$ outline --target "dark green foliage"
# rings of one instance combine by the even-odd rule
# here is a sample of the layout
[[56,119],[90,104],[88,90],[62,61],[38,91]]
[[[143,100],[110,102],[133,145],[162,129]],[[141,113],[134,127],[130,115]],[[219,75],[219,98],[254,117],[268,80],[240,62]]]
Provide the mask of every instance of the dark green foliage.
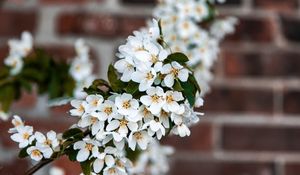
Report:
[[188,57],[182,53],[176,52],[177,53],[173,53],[168,56],[167,59],[164,60],[165,65],[167,63],[172,63],[170,62],[175,61],[181,64],[185,64],[188,60],[189,61]]
[[7,67],[0,68],[0,102],[2,110],[8,112],[12,102],[21,98],[21,92],[24,90],[30,93],[32,90],[32,86],[35,85],[38,89],[38,94],[48,94],[50,99],[52,99],[64,96],[72,96],[75,86],[75,82],[69,74],[69,70],[70,66],[66,62],[60,61],[56,61],[50,56],[41,49],[35,49],[34,53],[24,59],[24,66],[21,72],[13,77],[9,73],[9,68]]

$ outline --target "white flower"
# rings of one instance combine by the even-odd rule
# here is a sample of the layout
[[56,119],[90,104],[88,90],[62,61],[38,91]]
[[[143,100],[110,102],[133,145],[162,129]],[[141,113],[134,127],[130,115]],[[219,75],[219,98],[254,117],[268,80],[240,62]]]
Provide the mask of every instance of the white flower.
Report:
[[103,172],[103,175],[127,175],[127,173],[123,170],[115,166],[111,166],[113,167],[106,167]]
[[114,66],[120,74],[121,73],[122,73],[121,80],[121,81],[125,82],[129,82],[131,80],[131,76],[132,74],[135,70],[135,65],[132,59],[130,58],[124,58],[126,59],[122,59],[116,62]]
[[132,117],[130,117],[130,120],[134,122],[137,122],[142,120],[146,123],[149,122],[154,119],[154,115],[149,111],[145,105],[141,105],[139,109],[139,111],[136,116]]
[[90,157],[91,153],[96,154],[98,151],[98,147],[102,145],[98,142],[98,141],[90,139],[91,138],[86,138],[82,140],[84,141],[79,141],[74,144],[74,148],[75,150],[79,150],[78,155],[77,153],[76,160],[79,162],[83,162],[87,160]]
[[116,97],[115,102],[118,111],[121,115],[125,115],[134,116],[136,115],[138,111],[139,105],[138,101],[135,99],[133,99],[131,94],[130,94],[125,93],[121,95]]
[[94,75],[91,75],[85,78],[85,79],[81,81],[76,83],[76,86],[73,92],[75,98],[78,99],[85,99],[87,95],[87,93],[83,91],[84,88],[89,87],[96,78]]
[[112,101],[108,100],[105,100],[104,103],[103,103],[96,109],[98,110],[92,113],[93,116],[97,116],[98,117],[100,121],[106,121],[106,120],[110,121],[118,115],[116,106],[115,105]]
[[135,150],[137,145],[143,150],[145,150],[146,149],[148,144],[150,140],[148,133],[145,131],[135,131],[137,132],[132,132],[129,136],[128,143],[129,147],[133,150]]
[[16,39],[11,40],[8,42],[10,49],[10,55],[14,55],[15,54],[21,56],[19,57],[23,57],[27,56],[32,49],[33,45],[33,40],[32,35],[28,32],[23,32],[21,36],[21,40],[14,40]]
[[115,150],[111,147],[106,147],[103,153],[99,153],[94,155],[94,156],[96,159],[93,164],[93,169],[95,173],[100,173],[98,172],[102,171],[103,167],[106,165],[107,167],[111,167],[115,165],[115,158],[111,155],[109,155],[116,151],[111,152],[113,151],[110,150]]
[[39,147],[48,147],[53,149],[53,150],[57,148],[59,145],[59,141],[58,141],[56,133],[54,131],[50,131],[47,133],[47,137],[41,133],[40,132],[36,132],[35,135],[35,137],[37,141],[36,145]]
[[165,95],[163,89],[160,87],[151,87],[146,91],[147,95],[142,96],[140,99],[140,100],[147,108],[151,113],[155,115],[160,113],[161,109],[163,106],[165,102]]
[[163,110],[161,110],[161,113],[159,115],[159,120],[165,128],[170,128],[170,122],[169,117],[170,119],[170,113],[167,112]]
[[52,149],[48,147],[40,147],[32,146],[27,149],[28,156],[29,154],[31,158],[32,159],[36,161],[39,161],[43,159],[44,158],[48,159],[49,158],[50,158],[53,153]]
[[176,135],[180,135],[178,136],[182,137],[190,136],[191,133],[189,129],[185,124],[181,123],[179,125],[175,125],[173,129],[173,133]]
[[185,82],[188,80],[189,72],[188,70],[178,63],[176,62],[171,62],[173,63],[164,65],[161,71],[161,73],[166,75],[166,76],[163,81],[166,86],[171,88],[174,84],[174,80],[178,78],[180,81]]
[[179,36],[183,38],[184,39],[186,39],[192,36],[198,31],[197,26],[196,24],[189,20],[180,20],[177,24],[177,28]]
[[22,148],[24,148],[30,144],[31,144],[34,139],[33,132],[33,127],[29,126],[19,126],[21,127],[16,127],[17,133],[13,134],[11,137],[12,140],[19,143],[19,147]]
[[204,102],[203,98],[198,94],[196,94],[196,96],[195,107],[199,107],[203,106]]
[[8,120],[9,116],[10,115],[0,109],[0,119],[4,120],[4,121]]
[[9,131],[9,133],[16,133],[17,131],[16,127],[17,128],[18,127],[23,127],[24,126],[24,122],[22,120],[18,115],[14,115],[13,118],[12,123],[14,127],[14,128],[10,128]]
[[85,108],[87,113],[93,112],[96,109],[102,104],[104,100],[103,96],[99,95],[88,95],[86,98],[86,100],[87,104]]
[[10,70],[10,74],[12,75],[16,75],[21,72],[21,71],[23,67],[23,63],[24,65],[22,58],[20,56],[16,55],[11,55],[5,59],[4,62],[5,65],[10,67],[11,68]]
[[167,91],[165,97],[166,101],[165,99],[165,105],[164,103],[163,109],[168,112],[170,111],[173,112],[178,112],[183,110],[181,106],[180,106],[178,102],[183,101],[184,99],[184,97],[183,97],[181,92],[175,91]]
[[99,131],[104,129],[104,122],[99,120],[99,117],[98,116],[94,116],[93,114],[86,116],[80,119],[78,123],[78,126],[82,128],[85,128],[91,126],[90,128],[92,133],[92,135],[96,135]]
[[83,115],[85,111],[85,107],[83,106],[86,106],[86,102],[85,102],[81,100],[72,100],[71,102],[71,106],[75,108],[76,109],[71,109],[70,112],[71,115],[74,116],[81,116]]
[[155,80],[157,75],[155,70],[153,69],[155,68],[148,67],[146,68],[137,68],[137,71],[132,74],[132,80],[135,82],[139,83],[139,91],[145,91],[151,87]]
[[142,127],[145,128],[149,126],[148,130],[148,134],[151,136],[153,136],[155,133],[158,140],[159,138],[159,141],[162,137],[163,136],[165,135],[165,129],[162,124],[159,120],[158,118],[157,118],[153,120],[148,123],[147,123]]
[[150,37],[154,40],[158,40],[156,39],[160,38],[160,31],[158,21],[156,19],[152,19],[152,25],[149,29],[149,33]]
[[77,53],[77,54],[79,57],[80,58],[84,60],[88,60],[89,52],[89,47],[88,47],[83,39],[78,39],[77,41],[76,39],[75,45],[75,49]]
[[124,117],[121,117],[121,118],[117,120],[113,120],[110,122],[109,123],[106,128],[107,131],[112,131],[116,130],[122,137],[126,137],[129,132],[129,130],[132,131],[136,131],[138,128],[138,124],[135,122],[129,121],[128,118]]
[[72,63],[71,65],[70,72],[71,76],[77,81],[82,81],[86,78],[92,74],[92,70],[93,66],[91,62],[88,60],[84,60],[79,58],[75,58]]

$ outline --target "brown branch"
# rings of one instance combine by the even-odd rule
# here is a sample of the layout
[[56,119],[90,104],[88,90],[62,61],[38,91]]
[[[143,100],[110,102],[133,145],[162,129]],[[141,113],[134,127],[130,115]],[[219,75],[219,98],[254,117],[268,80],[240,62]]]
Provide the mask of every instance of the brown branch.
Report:
[[53,161],[55,160],[53,159],[47,159],[45,160],[44,160],[40,162],[31,168],[27,171],[26,171],[25,175],[32,175],[43,167],[52,162]]

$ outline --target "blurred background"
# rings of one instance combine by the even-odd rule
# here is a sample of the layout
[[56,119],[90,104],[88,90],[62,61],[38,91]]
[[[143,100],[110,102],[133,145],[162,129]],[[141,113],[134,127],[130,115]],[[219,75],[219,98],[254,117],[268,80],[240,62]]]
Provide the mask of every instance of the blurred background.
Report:
[[[174,137],[167,140],[166,144],[174,145],[177,151],[172,158],[170,175],[280,175],[300,175],[300,169],[300,0],[228,0],[225,4],[219,6],[221,15],[232,15],[238,17],[240,21],[235,34],[228,37],[222,45],[222,52],[218,61],[214,68],[215,78],[212,84],[212,91],[205,99],[205,106],[202,110],[206,114],[200,125],[193,127],[191,137],[183,139]],[[114,60],[117,48],[132,31],[145,25],[145,20],[150,16],[155,3],[153,0],[0,0],[0,66],[8,53],[7,40],[11,38],[18,38],[24,29],[34,33],[35,45],[44,48],[58,58],[70,59],[75,56],[73,44],[78,37],[84,38],[92,49],[92,57],[97,67],[96,72],[100,77],[105,78],[107,65]],[[69,126],[74,120],[67,115],[69,106],[59,107],[50,109],[46,108],[47,97],[38,97],[34,94],[24,94],[22,100],[14,104],[13,112],[22,116],[38,130],[44,131],[52,129],[58,132]],[[31,162],[17,159],[17,145],[10,141],[7,131],[11,126],[10,122],[0,122],[0,175],[6,175],[13,174],[18,175],[31,166]],[[78,174],[79,167],[62,159],[55,164],[64,168],[68,175],[74,175]],[[47,174],[45,171],[39,174]]]

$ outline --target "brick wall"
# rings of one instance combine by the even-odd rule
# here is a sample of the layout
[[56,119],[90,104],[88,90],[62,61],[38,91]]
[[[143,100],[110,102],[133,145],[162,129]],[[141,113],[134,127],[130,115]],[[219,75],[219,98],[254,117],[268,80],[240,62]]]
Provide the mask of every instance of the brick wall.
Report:
[[[214,69],[216,76],[212,84],[212,91],[206,98],[204,110],[206,114],[200,125],[194,127],[190,138],[181,139],[177,138],[169,138],[166,142],[175,146],[177,151],[172,160],[172,166],[171,175],[197,174],[208,175],[300,175],[300,40],[300,0],[229,0],[225,5],[220,6],[221,13],[227,15],[234,15],[240,18],[236,33],[228,38],[222,45],[223,50],[219,60]],[[97,62],[97,71],[99,76],[105,77],[106,67],[114,58],[114,54],[118,45],[124,42],[124,38],[135,29],[144,25],[146,18],[150,16],[154,4],[153,0],[27,0],[23,2],[19,0],[6,0],[0,10],[0,58],[4,57],[7,52],[6,42],[8,38],[16,37],[25,29],[34,33],[38,45],[47,48],[58,57],[73,57],[72,45],[77,37],[84,37],[92,47],[93,57]],[[26,116],[27,122],[43,130],[52,128],[59,132],[73,120],[65,117],[68,106],[62,108],[48,109],[44,107],[47,97],[38,98],[34,95],[24,94],[24,98],[14,106],[14,112]],[[5,167],[1,170],[7,174],[20,174],[20,170],[25,169],[29,164],[14,158],[16,145],[11,143],[7,137],[6,130],[10,127],[9,123],[0,123],[0,160]],[[69,173],[73,175],[76,168],[62,160],[59,164],[64,166]]]

